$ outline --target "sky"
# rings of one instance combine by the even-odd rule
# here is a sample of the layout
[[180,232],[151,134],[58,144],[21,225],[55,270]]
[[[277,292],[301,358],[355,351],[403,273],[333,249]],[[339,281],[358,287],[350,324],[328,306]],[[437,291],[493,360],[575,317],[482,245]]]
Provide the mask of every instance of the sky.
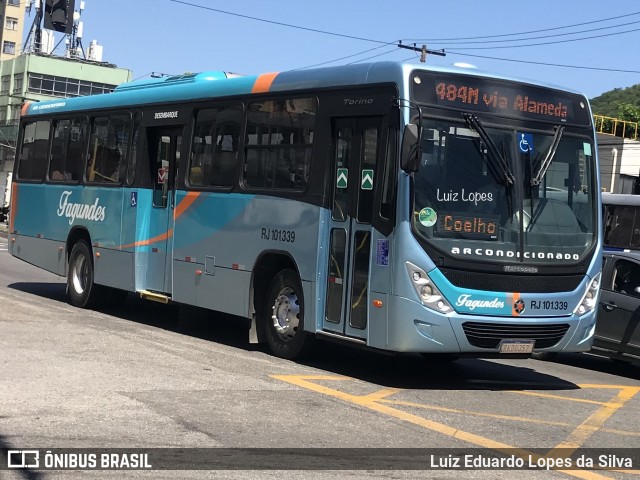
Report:
[[[636,0],[457,0],[406,0],[402,2],[387,0],[238,0],[232,2],[217,0],[86,0],[81,16],[84,25],[82,43],[86,51],[92,39],[103,45],[103,61],[132,70],[132,79],[147,78],[153,73],[166,74],[220,70],[243,74],[250,74],[386,60],[419,62],[419,54],[397,47],[398,42],[436,50],[444,49],[446,56],[427,55],[426,65],[450,66],[456,63],[467,63],[485,71],[567,87],[593,98],[609,90],[640,84],[640,3]],[[26,19],[28,28],[33,20],[33,14]],[[81,0],[75,0],[77,10]]]

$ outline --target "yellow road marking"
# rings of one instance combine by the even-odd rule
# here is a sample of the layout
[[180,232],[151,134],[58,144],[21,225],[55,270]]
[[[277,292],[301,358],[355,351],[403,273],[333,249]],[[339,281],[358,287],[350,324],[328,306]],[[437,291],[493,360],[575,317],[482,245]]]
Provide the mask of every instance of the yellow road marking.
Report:
[[557,445],[550,453],[552,456],[557,449],[571,449],[574,451],[579,448],[618,410],[623,407],[625,403],[631,399],[640,391],[640,387],[621,387],[620,392],[611,400],[601,407],[591,415],[574,430],[565,441]]
[[[511,416],[473,411],[456,409],[452,408],[432,405],[428,405],[411,402],[392,400],[387,400],[383,399],[381,402],[388,404],[440,411],[451,413],[469,415],[514,421],[545,425],[564,427],[569,427],[576,426],[565,422],[559,422],[523,417]],[[602,428],[601,431],[620,435],[633,436],[640,436],[640,432],[632,432],[623,430]],[[584,428],[592,428],[596,430],[598,428],[585,426]]]
[[558,395],[546,394],[537,392],[521,391],[511,391],[510,389],[509,393],[513,393],[523,395],[533,396],[545,398],[556,399],[567,401],[582,403],[601,405],[607,405],[607,402],[604,402],[592,400],[575,398]]
[[[273,378],[295,385],[302,388],[346,401],[363,407],[425,428],[484,448],[488,448],[509,455],[515,455],[526,460],[530,457],[535,461],[544,457],[535,453],[465,431],[456,428],[396,409],[382,403],[378,403],[376,399],[388,396],[393,390],[402,391],[398,389],[386,389],[364,396],[352,395],[314,383],[308,380],[319,378],[313,376],[297,375],[272,375]],[[555,470],[571,476],[587,480],[598,480],[612,478],[594,472],[575,470]],[[344,380],[348,377],[324,377],[323,380]]]

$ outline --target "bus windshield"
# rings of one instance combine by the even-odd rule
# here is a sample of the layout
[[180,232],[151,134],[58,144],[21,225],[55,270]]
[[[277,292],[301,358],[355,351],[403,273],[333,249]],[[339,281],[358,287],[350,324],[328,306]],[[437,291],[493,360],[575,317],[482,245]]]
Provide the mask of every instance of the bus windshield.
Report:
[[490,262],[519,262],[549,264],[575,263],[588,253],[597,240],[595,211],[594,207],[596,200],[594,147],[591,142],[567,133],[562,126],[544,131],[520,131],[507,127],[485,126],[476,119],[470,121],[467,115],[467,123],[442,120],[423,120],[423,155],[420,170],[414,176],[413,225],[417,236],[449,257]]

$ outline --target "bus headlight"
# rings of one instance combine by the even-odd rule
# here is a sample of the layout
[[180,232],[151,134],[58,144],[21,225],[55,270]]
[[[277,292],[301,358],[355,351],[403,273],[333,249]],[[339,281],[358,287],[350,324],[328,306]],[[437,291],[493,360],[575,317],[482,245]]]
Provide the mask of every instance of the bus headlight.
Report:
[[451,306],[438,289],[424,270],[407,261],[405,264],[413,286],[422,304],[431,309],[442,313],[446,313],[452,310]]
[[574,314],[583,315],[591,311],[596,307],[597,303],[598,295],[600,287],[601,273],[599,272],[591,281],[586,291],[577,307],[574,311]]

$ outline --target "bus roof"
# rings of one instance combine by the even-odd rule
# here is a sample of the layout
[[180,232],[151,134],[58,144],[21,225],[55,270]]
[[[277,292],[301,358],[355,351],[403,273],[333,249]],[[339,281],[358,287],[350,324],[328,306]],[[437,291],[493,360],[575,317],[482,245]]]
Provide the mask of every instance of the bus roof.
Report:
[[206,72],[140,80],[121,84],[110,93],[71,98],[62,98],[49,101],[25,104],[22,111],[22,115],[33,115],[132,106],[177,101],[185,101],[217,97],[225,97],[245,94],[326,88],[343,86],[388,83],[400,83],[407,73],[415,69],[444,73],[470,75],[509,81],[513,81],[575,93],[577,92],[542,83],[496,75],[476,69],[456,67],[440,67],[394,62],[376,62],[371,63],[301,70],[246,76],[224,72]]

